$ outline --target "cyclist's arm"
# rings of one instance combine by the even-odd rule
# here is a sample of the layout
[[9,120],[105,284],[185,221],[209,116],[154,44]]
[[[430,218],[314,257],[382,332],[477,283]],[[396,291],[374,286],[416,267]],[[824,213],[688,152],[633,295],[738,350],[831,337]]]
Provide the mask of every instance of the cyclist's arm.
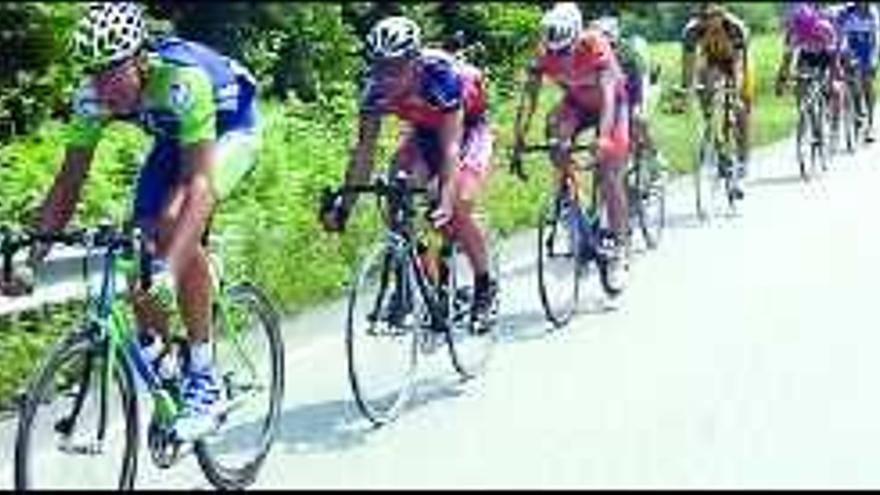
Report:
[[787,42],[784,44],[782,56],[777,72],[777,83],[787,80],[790,76],[790,68],[794,54],[794,48]]
[[529,65],[526,71],[526,78],[523,84],[522,90],[515,120],[515,137],[516,141],[523,139],[530,126],[531,120],[536,109],[542,83],[542,75],[537,65],[536,61],[533,60]]
[[[34,224],[35,230],[53,230],[62,229],[69,222],[75,211],[85,179],[88,174],[94,152],[94,147],[67,146],[61,170],[55,177],[52,187],[37,212]],[[35,246],[31,249],[28,259],[28,264],[33,267],[40,263],[48,252],[48,246]]]
[[[72,120],[64,127],[64,136],[66,147],[61,170],[56,175],[49,192],[36,213],[32,226],[38,230],[54,230],[64,228],[72,217],[79,199],[82,187],[90,168],[95,148],[99,141],[104,127],[109,117],[99,103],[96,93],[87,79],[80,86],[74,94],[72,100]],[[49,247],[38,245],[29,250],[28,264],[34,267],[48,254]]]
[[[370,112],[361,112],[358,123],[358,138],[345,174],[344,185],[363,184],[367,183],[372,172],[375,147],[381,130],[381,114]],[[357,200],[357,195],[343,195],[342,206],[346,210],[352,209]]]
[[748,49],[749,33],[747,27],[739,19],[734,17],[732,21],[734,28],[735,37],[734,44],[734,69],[735,87],[742,90],[746,75],[746,70],[748,66]]
[[690,89],[693,83],[693,72],[696,59],[697,44],[696,33],[697,28],[694,20],[690,21],[683,30],[682,39],[682,61],[681,88]]
[[460,164],[460,144],[462,140],[463,130],[463,120],[464,112],[462,107],[455,111],[444,113],[441,125],[439,131],[439,136],[441,155],[441,162],[440,177],[443,188],[449,189],[454,186],[455,181],[450,180],[458,169]]

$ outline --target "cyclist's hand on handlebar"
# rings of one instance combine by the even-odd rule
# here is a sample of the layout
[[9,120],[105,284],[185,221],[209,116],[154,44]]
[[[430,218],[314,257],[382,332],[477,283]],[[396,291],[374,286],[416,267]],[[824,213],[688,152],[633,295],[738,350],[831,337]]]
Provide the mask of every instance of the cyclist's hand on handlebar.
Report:
[[34,283],[34,271],[29,265],[22,268],[14,269],[7,280],[4,276],[0,276],[0,294],[9,297],[19,297],[33,293]]
[[434,227],[440,229],[449,223],[452,219],[454,212],[454,194],[450,187],[443,187],[441,191],[441,195],[439,203],[437,207],[430,215]]
[[673,114],[681,114],[685,112],[687,103],[688,89],[684,87],[676,87],[672,89],[672,96],[670,108],[670,112]]
[[775,84],[775,95],[780,98],[783,94],[785,89],[786,82],[787,82],[785,77],[778,77]]
[[331,232],[340,232],[344,230],[345,224],[348,216],[343,205],[343,198],[339,191],[335,192],[326,187],[322,192],[319,218],[325,230]]

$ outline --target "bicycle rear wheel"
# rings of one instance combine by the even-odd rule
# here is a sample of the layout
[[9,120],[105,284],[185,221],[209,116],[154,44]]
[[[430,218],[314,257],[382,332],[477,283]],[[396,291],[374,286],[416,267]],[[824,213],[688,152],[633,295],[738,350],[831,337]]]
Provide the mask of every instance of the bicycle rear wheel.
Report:
[[279,328],[279,318],[268,298],[256,287],[248,283],[241,283],[227,287],[215,307],[213,340],[215,367],[220,377],[227,407],[218,430],[196,442],[194,448],[197,459],[208,480],[216,487],[222,489],[243,489],[253,482],[272,445],[276,433],[284,389],[284,350]]
[[19,409],[17,434],[15,444],[15,490],[64,489],[94,489],[102,487],[108,489],[133,489],[136,474],[138,442],[138,412],[132,371],[123,355],[118,355],[108,382],[106,371],[106,341],[95,342],[89,332],[77,331],[63,338],[50,352],[29,386]]
[[555,194],[542,209],[538,226],[538,282],[540,297],[547,319],[557,328],[568,324],[578,304],[580,269],[578,259],[578,252],[581,242],[577,224],[577,205]]
[[427,306],[416,282],[413,264],[405,253],[393,251],[383,242],[366,258],[350,291],[346,327],[346,348],[349,379],[357,406],[363,415],[378,426],[394,420],[413,393],[417,362],[420,327],[431,323]]
[[489,251],[489,269],[491,278],[498,284],[498,291],[492,311],[492,329],[480,335],[473,333],[470,313],[473,300],[473,291],[474,273],[466,256],[456,244],[450,244],[451,254],[445,258],[449,273],[449,279],[444,289],[454,296],[445,298],[447,315],[447,341],[452,363],[457,372],[466,380],[479,376],[484,370],[490,358],[496,339],[495,324],[501,293],[499,258],[499,247],[496,236],[489,233],[485,242]]

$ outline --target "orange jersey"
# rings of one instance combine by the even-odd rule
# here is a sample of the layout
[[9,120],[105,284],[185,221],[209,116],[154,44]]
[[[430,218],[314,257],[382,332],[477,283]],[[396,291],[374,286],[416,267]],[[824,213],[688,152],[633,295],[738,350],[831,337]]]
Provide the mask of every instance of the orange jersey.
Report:
[[534,63],[534,70],[546,76],[565,90],[568,96],[587,110],[598,111],[602,104],[602,94],[599,85],[600,76],[609,73],[614,80],[616,98],[621,99],[626,98],[625,84],[626,79],[609,40],[600,32],[588,29],[582,32],[570,51],[563,53],[551,53],[540,47]]

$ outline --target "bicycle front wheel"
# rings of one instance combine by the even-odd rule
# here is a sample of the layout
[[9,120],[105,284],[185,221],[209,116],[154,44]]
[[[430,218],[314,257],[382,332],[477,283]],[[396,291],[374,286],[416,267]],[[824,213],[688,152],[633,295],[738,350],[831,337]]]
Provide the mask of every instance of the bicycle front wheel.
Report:
[[576,309],[578,300],[580,271],[578,259],[578,252],[581,240],[578,233],[576,206],[554,195],[542,210],[538,226],[538,283],[541,301],[547,318],[556,328],[566,325],[570,320]]
[[704,135],[700,142],[696,155],[693,174],[695,186],[696,212],[700,220],[708,220],[715,203],[714,197],[717,193],[717,185],[716,181],[719,157],[714,144],[708,135]]
[[132,372],[124,356],[119,354],[110,373],[106,369],[106,341],[95,342],[89,332],[77,331],[63,338],[49,354],[30,384],[20,405],[15,451],[15,490],[69,489],[132,489],[136,475],[138,441],[138,413]]
[[666,188],[666,171],[656,165],[650,166],[645,162],[644,158],[640,155],[636,164],[634,190],[632,196],[636,203],[630,206],[636,209],[639,227],[646,246],[650,249],[656,248],[659,243],[666,220],[665,200]]
[[412,395],[417,364],[418,338],[422,333],[421,327],[430,324],[430,316],[415,279],[416,275],[410,259],[405,253],[393,251],[383,242],[366,258],[350,291],[346,327],[346,348],[349,378],[356,403],[361,413],[377,426],[394,420]]
[[256,287],[246,282],[228,287],[222,294],[215,308],[213,341],[215,366],[221,381],[226,406],[219,429],[196,442],[194,448],[197,459],[208,480],[216,487],[222,489],[242,489],[252,484],[272,445],[276,433],[284,391],[284,349],[279,327],[279,318],[268,298]]

